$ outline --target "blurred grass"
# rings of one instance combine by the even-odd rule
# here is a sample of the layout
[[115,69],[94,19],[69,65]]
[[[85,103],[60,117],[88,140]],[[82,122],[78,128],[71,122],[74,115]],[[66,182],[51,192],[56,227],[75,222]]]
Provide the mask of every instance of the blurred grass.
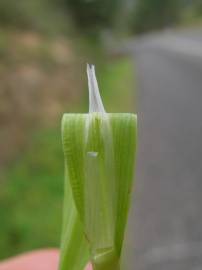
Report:
[[82,95],[83,83],[78,73],[80,74],[82,58],[77,55],[74,48],[74,42],[65,36],[55,37],[48,37],[34,31],[8,30],[3,29],[0,33],[0,79],[1,83],[0,88],[0,124],[1,128],[0,139],[0,167],[11,160],[18,152],[22,150],[30,133],[40,126],[50,126],[59,120],[63,111],[67,104],[71,108],[80,101]]
[[[108,65],[106,67],[101,73],[99,82],[101,93],[103,96],[106,112],[134,112],[135,95],[135,91],[132,91],[135,83],[133,63],[127,58],[120,58],[120,59],[113,61]],[[98,80],[99,78],[99,69],[98,71]]]
[[196,8],[192,7],[187,7],[182,11],[180,25],[179,23],[179,28],[201,28],[202,26],[202,14],[197,12]]
[[46,35],[54,35],[72,33],[72,26],[68,16],[67,15],[68,13],[63,1],[57,0],[58,1],[52,0],[18,0],[20,1],[12,0],[0,0],[0,23],[4,28],[13,29],[20,29],[36,31],[42,33]]
[[61,216],[63,165],[63,160],[61,151],[59,127],[57,129],[41,130],[32,135],[29,139],[29,145],[25,152],[21,154],[21,158],[5,170],[1,176],[0,207],[1,224],[0,237],[0,258],[12,255],[22,251],[47,246],[58,245],[59,240]]
[[[60,135],[60,123],[50,128],[41,128],[30,135],[27,146],[16,159],[1,171],[0,178],[1,185],[0,194],[0,216],[1,220],[0,227],[0,259],[28,250],[43,247],[59,246],[61,225],[61,220],[63,197],[63,157]],[[105,67],[101,66],[98,68],[97,73],[99,83],[104,102],[107,111],[112,112],[133,111],[134,91],[134,76],[132,66],[132,62],[127,58],[116,58],[108,61]],[[86,103],[80,107],[88,109]]]

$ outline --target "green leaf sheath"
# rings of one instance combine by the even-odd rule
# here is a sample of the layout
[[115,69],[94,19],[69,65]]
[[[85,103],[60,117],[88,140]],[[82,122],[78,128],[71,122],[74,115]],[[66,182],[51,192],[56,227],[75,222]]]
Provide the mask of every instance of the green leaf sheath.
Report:
[[84,265],[88,260],[92,261],[94,270],[116,270],[120,269],[120,259],[128,213],[132,186],[136,140],[136,116],[132,114],[119,114],[91,113],[89,114],[65,114],[62,123],[62,134],[66,173],[65,182],[65,190],[64,211],[60,270],[83,270]]
[[117,199],[116,203],[117,207],[116,217],[116,221],[115,242],[117,250],[119,257],[121,254],[121,250],[123,242],[125,227],[127,222],[128,212],[130,204],[131,193],[132,189],[134,169],[135,165],[135,159],[137,136],[137,119],[136,115],[132,114],[112,114],[111,121],[112,128],[113,132],[114,154],[115,158],[115,168],[117,187]]
[[59,270],[83,270],[89,259],[89,249],[86,240],[84,236],[83,231],[80,220],[78,217],[78,213],[76,209],[72,194],[72,190],[70,184],[67,168],[65,168],[65,193],[64,200],[63,219],[63,223],[61,243],[60,265]]

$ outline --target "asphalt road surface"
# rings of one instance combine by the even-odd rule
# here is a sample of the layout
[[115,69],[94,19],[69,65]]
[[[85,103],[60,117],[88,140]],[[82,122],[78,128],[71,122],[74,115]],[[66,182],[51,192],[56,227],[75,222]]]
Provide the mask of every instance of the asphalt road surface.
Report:
[[129,233],[127,239],[127,245],[128,269],[135,270],[202,270],[202,30],[186,31],[179,33],[168,32],[143,37],[135,41],[131,41],[128,46],[134,57],[137,71],[138,91],[139,146],[137,168],[134,206],[131,211],[131,217],[129,225]]

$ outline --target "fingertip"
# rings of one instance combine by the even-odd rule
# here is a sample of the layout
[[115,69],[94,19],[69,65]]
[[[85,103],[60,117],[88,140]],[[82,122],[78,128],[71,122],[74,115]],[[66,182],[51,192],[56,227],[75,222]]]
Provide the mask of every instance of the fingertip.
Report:
[[85,270],[93,270],[92,265],[90,263],[86,266]]
[[58,265],[59,259],[59,250],[55,249],[46,249],[42,250],[39,250],[31,252],[26,253],[9,259],[1,262],[0,265],[0,270],[37,270],[56,270]]

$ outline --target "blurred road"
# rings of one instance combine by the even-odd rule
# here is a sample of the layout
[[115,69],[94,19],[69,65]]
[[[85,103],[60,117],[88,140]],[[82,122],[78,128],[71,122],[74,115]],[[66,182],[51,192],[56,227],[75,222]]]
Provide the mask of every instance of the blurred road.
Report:
[[197,30],[192,32],[186,31],[180,33],[166,32],[162,34],[146,36],[129,44],[128,48],[133,52],[137,69],[138,89],[139,148],[136,181],[136,195],[129,228],[135,232],[133,238],[131,233],[128,240],[129,246],[128,254],[129,258],[129,269],[138,270],[202,270],[202,264],[202,31]]

